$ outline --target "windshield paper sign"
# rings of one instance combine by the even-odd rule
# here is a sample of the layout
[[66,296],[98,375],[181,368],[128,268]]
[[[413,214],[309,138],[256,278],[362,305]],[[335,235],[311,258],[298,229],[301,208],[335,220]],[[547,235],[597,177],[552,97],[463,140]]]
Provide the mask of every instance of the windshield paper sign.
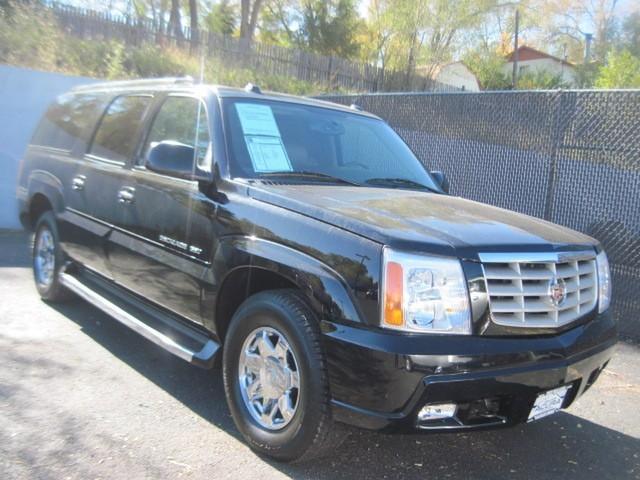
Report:
[[255,172],[291,171],[292,168],[286,151],[274,116],[270,106],[245,103],[236,103],[235,107],[238,114],[247,147]]

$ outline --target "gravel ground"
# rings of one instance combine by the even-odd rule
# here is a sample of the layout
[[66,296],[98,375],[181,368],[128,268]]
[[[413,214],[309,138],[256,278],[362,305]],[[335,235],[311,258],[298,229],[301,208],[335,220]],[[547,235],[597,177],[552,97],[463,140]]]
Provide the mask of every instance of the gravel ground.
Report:
[[596,385],[567,411],[529,425],[511,429],[459,434],[403,435],[390,436],[355,430],[330,459],[297,465],[283,465],[258,457],[243,444],[228,413],[219,370],[203,371],[176,359],[80,300],[61,306],[49,305],[39,300],[33,285],[24,234],[0,232],[0,479],[65,478],[77,479],[210,478],[466,478],[640,478],[640,347],[620,342],[615,357]]

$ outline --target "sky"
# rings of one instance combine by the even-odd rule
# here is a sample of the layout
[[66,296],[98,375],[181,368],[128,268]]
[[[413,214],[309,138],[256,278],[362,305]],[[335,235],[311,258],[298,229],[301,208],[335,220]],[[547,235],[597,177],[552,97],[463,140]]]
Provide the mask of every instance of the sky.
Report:
[[368,17],[368,9],[370,1],[371,0],[360,0],[358,3],[358,11],[361,17],[366,18]]

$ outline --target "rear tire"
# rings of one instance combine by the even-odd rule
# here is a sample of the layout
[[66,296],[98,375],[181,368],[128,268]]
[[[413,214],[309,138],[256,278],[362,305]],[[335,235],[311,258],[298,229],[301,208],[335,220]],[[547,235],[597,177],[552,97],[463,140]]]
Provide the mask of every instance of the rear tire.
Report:
[[73,297],[72,293],[65,288],[59,281],[59,276],[64,260],[64,256],[59,243],[59,239],[57,227],[54,215],[51,211],[47,211],[40,216],[36,224],[32,255],[33,259],[33,266],[34,278],[38,292],[43,300],[51,302],[60,302],[69,300]]
[[332,420],[326,363],[321,347],[319,326],[311,310],[295,290],[275,290],[261,292],[250,297],[240,306],[234,315],[226,335],[223,354],[223,373],[226,396],[234,422],[248,444],[255,451],[280,461],[305,461],[328,453],[341,444],[347,434],[346,428]]

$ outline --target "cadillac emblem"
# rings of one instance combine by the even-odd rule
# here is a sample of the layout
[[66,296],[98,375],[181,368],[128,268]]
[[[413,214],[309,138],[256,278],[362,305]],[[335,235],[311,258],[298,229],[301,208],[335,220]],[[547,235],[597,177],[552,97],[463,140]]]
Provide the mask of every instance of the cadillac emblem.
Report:
[[556,307],[560,307],[566,299],[566,285],[563,279],[555,277],[549,281],[548,290],[549,299],[552,305]]

